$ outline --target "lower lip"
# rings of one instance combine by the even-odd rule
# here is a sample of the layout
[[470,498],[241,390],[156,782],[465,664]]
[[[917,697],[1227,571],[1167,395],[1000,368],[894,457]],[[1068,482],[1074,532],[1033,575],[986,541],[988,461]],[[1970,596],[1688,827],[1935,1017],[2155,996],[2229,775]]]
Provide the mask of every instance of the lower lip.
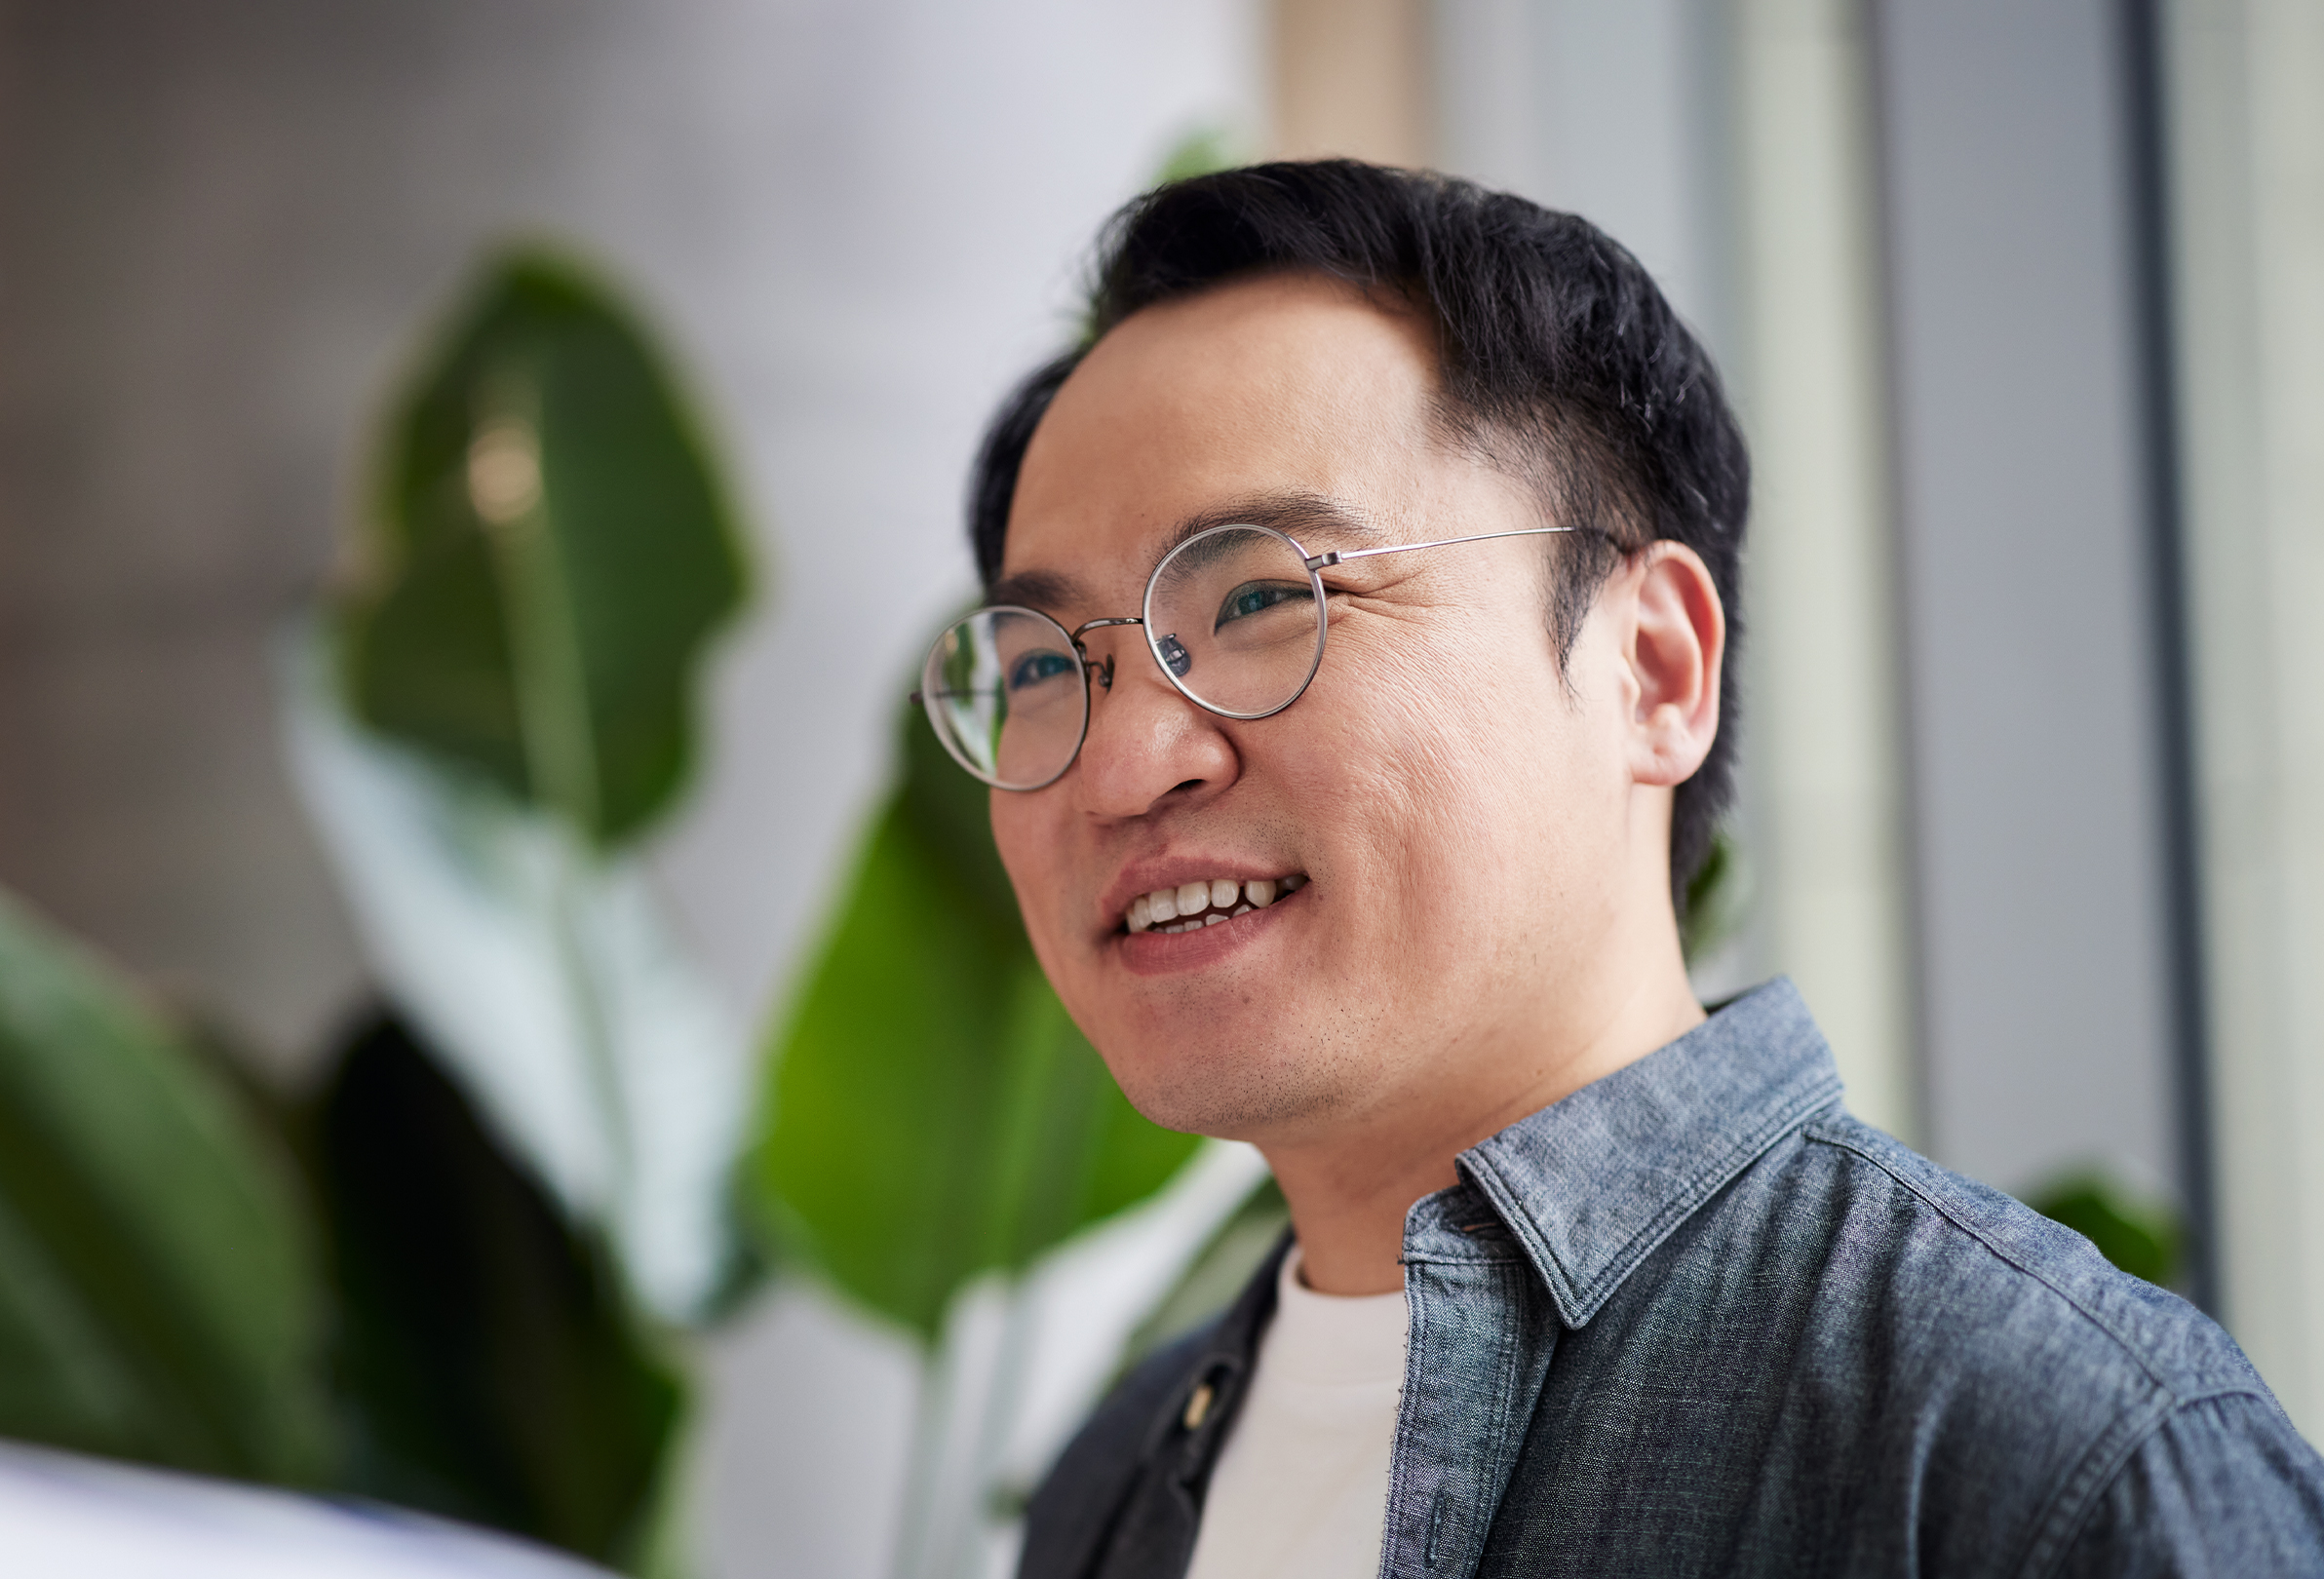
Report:
[[1155,976],[1204,968],[1219,961],[1257,940],[1276,922],[1286,908],[1300,901],[1308,888],[1304,884],[1299,891],[1281,897],[1268,905],[1215,925],[1206,925],[1192,931],[1167,935],[1157,930],[1115,935],[1114,944],[1123,966],[1135,975]]

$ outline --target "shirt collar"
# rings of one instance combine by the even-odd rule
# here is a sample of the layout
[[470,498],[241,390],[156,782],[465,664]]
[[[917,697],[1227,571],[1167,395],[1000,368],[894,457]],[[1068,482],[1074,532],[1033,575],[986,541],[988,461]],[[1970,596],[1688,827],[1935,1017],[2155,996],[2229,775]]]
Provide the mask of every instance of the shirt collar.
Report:
[[1459,1156],[1465,1180],[1487,1197],[1542,1277],[1567,1327],[1585,1325],[1620,1284],[1676,1227],[1765,1151],[1819,1113],[1838,1106],[1842,1088],[1828,1048],[1792,982],[1781,978],[1729,1003],[1683,1037],[1511,1126]]

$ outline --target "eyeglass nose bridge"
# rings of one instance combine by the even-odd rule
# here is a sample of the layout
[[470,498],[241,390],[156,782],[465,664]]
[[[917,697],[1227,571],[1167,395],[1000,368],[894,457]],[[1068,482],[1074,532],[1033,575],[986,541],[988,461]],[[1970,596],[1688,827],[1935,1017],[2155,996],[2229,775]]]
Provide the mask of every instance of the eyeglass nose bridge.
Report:
[[1081,637],[1088,631],[1108,627],[1144,626],[1143,617],[1111,617],[1088,621],[1069,632],[1069,637],[1086,674],[1096,677],[1101,686],[1109,692],[1113,682],[1115,664],[1114,657],[1109,654],[1101,665],[1092,662]]

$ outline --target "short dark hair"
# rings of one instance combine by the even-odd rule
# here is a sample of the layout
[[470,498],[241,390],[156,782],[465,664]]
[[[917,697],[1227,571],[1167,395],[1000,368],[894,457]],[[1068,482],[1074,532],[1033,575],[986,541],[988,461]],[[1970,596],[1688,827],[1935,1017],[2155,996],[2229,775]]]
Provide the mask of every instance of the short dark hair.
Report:
[[1739,576],[1749,494],[1748,451],[1709,357],[1634,256],[1587,220],[1443,175],[1337,160],[1252,166],[1168,184],[1126,205],[1102,233],[1085,340],[1039,368],[1006,399],[987,434],[969,490],[970,531],[980,572],[988,586],[999,575],[1015,484],[1030,438],[1056,392],[1096,340],[1138,310],[1257,273],[1305,270],[1394,294],[1435,322],[1446,432],[1532,486],[1550,519],[1584,530],[1553,540],[1549,624],[1562,668],[1596,594],[1622,558],[1659,538],[1685,544],[1704,559],[1726,611],[1730,659],[1722,674],[1721,725],[1704,764],[1676,790],[1670,855],[1674,903],[1684,915],[1687,885],[1706,860],[1733,796],[1738,680],[1733,655],[1742,633]]

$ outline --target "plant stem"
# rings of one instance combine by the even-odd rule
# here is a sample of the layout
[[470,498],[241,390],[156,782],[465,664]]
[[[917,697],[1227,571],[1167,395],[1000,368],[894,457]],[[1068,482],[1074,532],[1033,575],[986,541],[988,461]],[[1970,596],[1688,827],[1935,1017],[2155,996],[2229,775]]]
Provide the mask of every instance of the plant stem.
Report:
[[892,1579],[924,1579],[931,1566],[931,1543],[938,1524],[936,1503],[943,1490],[942,1462],[949,1413],[949,1397],[957,1368],[953,1324],[948,1322],[946,1332],[923,1357],[915,1401],[910,1448],[895,1551],[890,1566]]
[[[605,1148],[604,1217],[618,1251],[627,1252],[624,1230],[634,1184],[634,1163],[622,1074],[599,972],[593,966],[593,951],[582,921],[585,873],[575,866],[593,859],[577,839],[566,838],[562,828],[554,828],[554,870],[551,905],[557,957],[581,1047],[585,1073],[595,1104]],[[630,1264],[626,1252],[618,1259],[626,1274]]]
[[967,1473],[963,1526],[953,1544],[953,1558],[945,1571],[949,1579],[978,1579],[991,1501],[1015,1422],[1033,1345],[1033,1304],[1024,1278],[1015,1278],[1006,1285],[1002,1331],[979,1403],[978,1429]]

